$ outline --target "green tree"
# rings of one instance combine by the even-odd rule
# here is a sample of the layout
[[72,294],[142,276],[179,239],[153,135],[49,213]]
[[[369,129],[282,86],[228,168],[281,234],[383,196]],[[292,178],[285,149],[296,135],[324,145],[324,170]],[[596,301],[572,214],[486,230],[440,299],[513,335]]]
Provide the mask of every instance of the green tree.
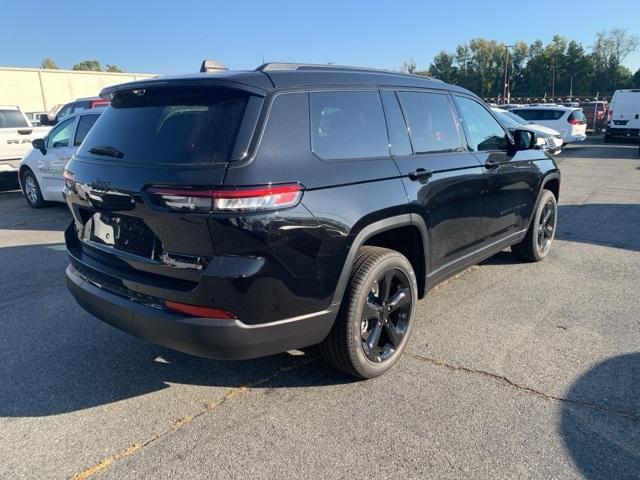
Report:
[[429,68],[430,75],[447,83],[458,83],[458,70],[454,63],[454,57],[447,52],[443,51],[435,56]]
[[632,78],[632,87],[635,88],[640,88],[640,67],[635,73]]
[[53,59],[49,57],[44,57],[41,63],[41,68],[46,69],[59,69],[59,68],[56,63]]
[[72,70],[91,71],[102,71],[101,65],[99,61],[95,60],[86,60],[72,66]]
[[105,71],[110,72],[117,72],[119,73],[123,71],[116,65],[112,64],[106,64],[105,69]]
[[640,46],[640,37],[632,34],[628,34],[626,29],[615,28],[609,31],[603,31],[596,33],[595,43],[592,50],[595,67],[595,71],[593,88],[610,92],[618,88],[620,83],[624,83],[629,81],[630,71],[628,77],[625,71],[618,69],[623,61]]

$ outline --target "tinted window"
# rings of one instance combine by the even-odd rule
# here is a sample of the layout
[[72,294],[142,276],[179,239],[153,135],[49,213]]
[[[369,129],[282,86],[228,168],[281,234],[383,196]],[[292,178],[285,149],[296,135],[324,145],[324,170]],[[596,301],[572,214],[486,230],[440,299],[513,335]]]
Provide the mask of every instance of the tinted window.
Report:
[[415,92],[399,92],[398,94],[409,129],[410,136],[415,153],[444,152],[460,150],[461,142],[447,96],[443,94]]
[[324,159],[337,159],[360,158],[389,156],[387,131],[379,92],[366,92],[319,92],[310,94],[310,105],[312,149],[315,154]]
[[569,116],[567,121],[571,121],[586,122],[586,118],[582,110],[574,110]]
[[65,105],[59,112],[56,116],[56,121],[60,121],[63,118],[72,113],[74,106],[73,102],[69,104]]
[[549,121],[556,120],[560,118],[564,115],[565,111],[556,109],[546,108],[539,109],[535,109],[529,110],[529,120],[536,121]]
[[[165,164],[206,163],[225,162],[229,160],[245,110],[248,94],[236,90],[217,88],[160,88],[142,91],[142,95],[124,92],[117,94],[111,103],[111,107],[103,112],[98,123],[89,132],[79,151],[78,155],[90,155],[89,150],[95,146],[110,146],[122,152],[124,161],[140,164],[158,163]],[[102,161],[109,158],[101,156]]]
[[494,111],[498,119],[502,125],[506,128],[511,129],[515,129],[520,128],[521,124],[518,123],[508,116],[501,112],[498,112]]
[[510,111],[503,111],[502,114],[508,117],[516,123],[520,125],[526,125],[527,123],[521,116],[517,114]]
[[75,122],[75,118],[71,118],[64,121],[57,126],[51,131],[47,137],[47,146],[51,148],[66,147],[70,146],[70,141],[72,132]]
[[467,132],[469,147],[475,151],[506,150],[508,143],[506,132],[502,127],[485,108],[476,101],[463,97],[456,97],[458,103],[465,128]]
[[0,128],[17,128],[28,127],[28,124],[25,119],[23,115],[17,110],[0,110]]
[[83,141],[93,125],[96,121],[100,115],[84,115],[79,118],[74,140],[74,146],[79,146]]
[[382,94],[387,124],[392,155],[410,155],[413,153],[406,124],[396,96],[395,92],[387,90],[383,90]]
[[520,117],[525,120],[530,121],[531,119],[531,114],[530,116],[531,111],[529,110],[512,110],[512,112]]

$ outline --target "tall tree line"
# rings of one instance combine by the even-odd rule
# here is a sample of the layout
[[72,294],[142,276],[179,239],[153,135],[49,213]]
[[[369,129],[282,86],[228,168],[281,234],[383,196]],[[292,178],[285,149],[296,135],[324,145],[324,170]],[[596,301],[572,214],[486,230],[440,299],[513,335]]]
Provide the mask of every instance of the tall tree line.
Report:
[[[478,38],[457,46],[454,52],[442,51],[433,58],[428,70],[418,70],[413,59],[404,63],[403,69],[413,73],[433,76],[446,82],[460,85],[483,97],[496,97],[503,94],[505,67],[507,63],[510,95],[514,97],[540,97],[545,96],[566,97],[572,92],[574,96],[593,96],[598,92],[602,95],[611,94],[614,90],[622,88],[640,88],[640,69],[634,74],[623,64],[624,60],[640,46],[640,38],[622,29],[616,28],[609,31],[597,32],[593,46],[588,50],[579,42],[557,35],[546,45],[539,39],[530,44],[520,41],[508,46],[497,41]],[[505,55],[508,48],[508,63]]]

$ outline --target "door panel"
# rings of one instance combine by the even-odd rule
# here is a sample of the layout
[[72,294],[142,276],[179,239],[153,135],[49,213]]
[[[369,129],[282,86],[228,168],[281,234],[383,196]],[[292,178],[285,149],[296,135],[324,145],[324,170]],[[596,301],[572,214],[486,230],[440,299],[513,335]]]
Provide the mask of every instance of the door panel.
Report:
[[485,177],[485,186],[483,219],[480,236],[481,242],[479,248],[492,244],[499,240],[517,233],[526,228],[526,221],[535,201],[535,194],[538,178],[537,168],[532,161],[529,151],[513,151],[509,135],[491,112],[482,103],[471,97],[455,95],[455,101],[463,123],[469,148],[473,151],[479,162],[484,167]]
[[527,151],[519,151],[514,156],[510,156],[505,152],[476,152],[475,154],[481,164],[491,166],[491,168],[485,168],[485,179],[486,187],[481,235],[482,242],[488,244],[498,239],[522,230],[527,227],[525,222],[529,215],[535,201],[535,191],[538,180],[537,168],[531,160]]
[[[461,133],[453,111],[450,99],[446,92],[436,91],[383,91],[384,106],[390,131],[391,150],[401,175],[410,204],[411,212],[421,216],[428,228],[429,244],[427,248],[428,276],[434,280],[447,275],[463,262],[471,260],[479,238],[482,221],[484,180],[483,169],[474,155],[463,148]],[[401,137],[410,135],[412,155],[399,155],[398,152],[406,149]],[[403,126],[405,131],[398,131]]]
[[[411,211],[422,216],[427,226],[429,238],[427,253],[429,270],[430,274],[446,273],[448,267],[454,267],[454,263],[473,254],[479,239],[482,221],[484,178],[483,170],[474,155],[466,153],[418,155],[410,157],[397,157],[396,162],[403,176],[403,181],[410,203]],[[433,172],[429,179],[413,180],[408,175],[420,168]]]

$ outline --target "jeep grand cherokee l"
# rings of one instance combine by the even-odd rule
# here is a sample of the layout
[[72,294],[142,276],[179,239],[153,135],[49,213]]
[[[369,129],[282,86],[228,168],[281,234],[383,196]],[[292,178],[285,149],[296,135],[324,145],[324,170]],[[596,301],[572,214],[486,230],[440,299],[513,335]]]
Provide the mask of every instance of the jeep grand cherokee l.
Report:
[[406,345],[415,321],[416,302],[439,282],[509,246],[518,258],[533,262],[546,257],[555,234],[560,175],[553,160],[535,147],[535,133],[516,130],[509,134],[479,98],[464,89],[424,77],[346,67],[267,63],[254,71],[220,71],[134,82],[105,88],[101,96],[111,102],[67,167],[65,194],[74,219],[65,234],[70,263],[66,273],[67,285],[81,306],[105,322],[152,342],[202,357],[229,359],[251,358],[316,345],[326,360],[345,373],[364,379],[380,375],[395,363]]

